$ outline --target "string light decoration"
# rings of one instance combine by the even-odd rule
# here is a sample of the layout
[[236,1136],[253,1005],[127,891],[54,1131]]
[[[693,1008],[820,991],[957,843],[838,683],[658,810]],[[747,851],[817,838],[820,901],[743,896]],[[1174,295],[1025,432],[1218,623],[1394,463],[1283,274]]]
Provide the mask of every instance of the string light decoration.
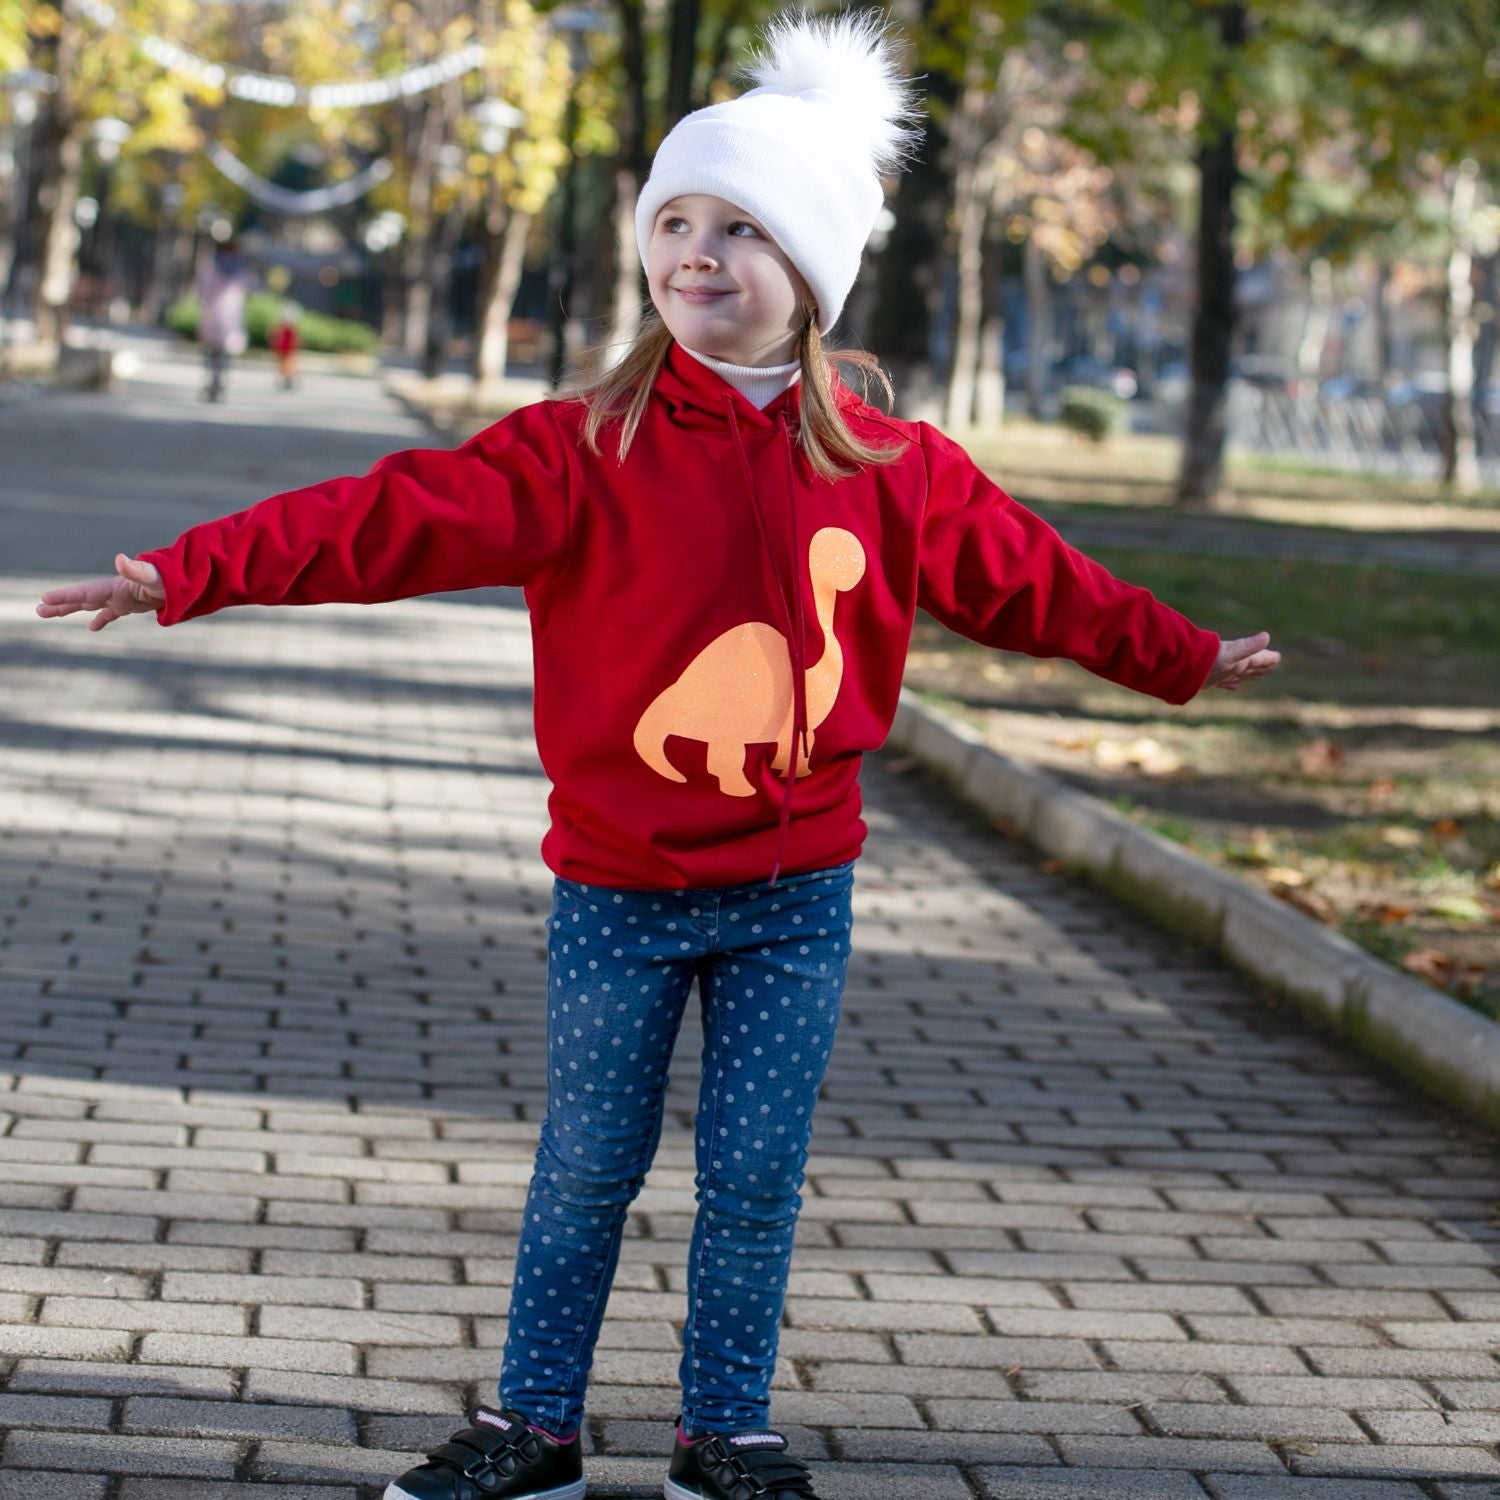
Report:
[[[303,86],[286,78],[248,70],[232,70],[158,35],[147,35],[139,41],[145,56],[166,70],[214,88],[223,88],[233,97],[277,107],[353,108],[366,107],[422,93],[483,67],[486,52],[479,43],[470,43],[444,56],[380,79],[342,81]],[[78,12],[103,28],[115,29],[121,18],[108,0],[74,0]]]
[[292,190],[270,182],[249,168],[224,146],[211,140],[205,149],[210,161],[227,178],[241,188],[259,205],[284,216],[302,216],[323,212],[355,202],[392,175],[394,169],[388,160],[381,158],[370,163],[357,174],[340,182],[309,190]]

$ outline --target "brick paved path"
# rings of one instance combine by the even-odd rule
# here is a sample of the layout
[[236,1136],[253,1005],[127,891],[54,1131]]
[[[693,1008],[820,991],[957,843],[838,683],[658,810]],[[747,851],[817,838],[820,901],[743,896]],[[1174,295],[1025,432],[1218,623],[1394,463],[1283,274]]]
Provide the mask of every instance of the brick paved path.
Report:
[[[157,358],[122,396],[49,398],[1,413],[5,752],[0,767],[0,1184],[0,1500],[221,1500],[272,1492],[291,1500],[365,1498],[491,1384],[501,1341],[509,1256],[542,1103],[543,785],[530,748],[526,619],[503,597],[223,616],[168,632],[136,619],[97,635],[30,615],[37,581],[62,581],[266,491],[367,462],[421,434],[362,383],[321,378],[291,401],[247,371],[223,412],[195,405],[191,367]],[[816,1131],[775,1412],[819,1467],[827,1500],[1473,1500],[1500,1495],[1500,1150],[1252,1000],[1242,985],[986,831],[901,762],[874,763],[847,1013]],[[689,1122],[698,1027],[685,1026],[660,1157],[632,1218],[590,1397],[590,1469],[604,1498],[660,1494],[692,1202]]]

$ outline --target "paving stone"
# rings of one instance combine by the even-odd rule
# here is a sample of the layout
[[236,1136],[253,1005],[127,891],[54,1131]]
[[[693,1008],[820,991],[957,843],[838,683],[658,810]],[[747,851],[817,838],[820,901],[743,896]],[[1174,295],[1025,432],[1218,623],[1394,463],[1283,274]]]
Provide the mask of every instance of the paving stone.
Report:
[[112,1480],[107,1476],[12,1470],[0,1472],[0,1500],[105,1500]]
[[6,1467],[58,1469],[91,1474],[182,1475],[208,1478],[233,1477],[240,1449],[230,1442],[169,1437],[129,1436],[106,1432],[41,1433],[14,1429],[7,1438],[4,1451]]
[[1080,1466],[1208,1470],[1285,1473],[1283,1462],[1272,1449],[1259,1442],[1146,1436],[1128,1437],[1059,1434],[1056,1440],[1065,1462]]
[[1404,1481],[1349,1479],[1319,1479],[1303,1477],[1219,1474],[1208,1474],[1203,1480],[1216,1500],[1424,1500],[1424,1491]]
[[1490,1355],[1481,1350],[1358,1348],[1306,1345],[1303,1351],[1315,1371],[1330,1376],[1410,1377],[1495,1378],[1500,1366]]
[[[263,1500],[267,1486],[250,1484],[171,1480],[155,1478],[148,1481],[127,1478],[122,1483],[118,1500]],[[355,1488],[314,1485],[280,1484],[275,1489],[276,1500],[356,1500]]]
[[1461,1444],[1494,1445],[1500,1442],[1500,1409],[1491,1411],[1387,1410],[1363,1409],[1360,1416],[1379,1442],[1389,1444]]
[[981,1467],[974,1470],[983,1500],[1205,1500],[1206,1490],[1191,1473],[1164,1471],[1147,1474],[1132,1470],[1071,1467],[1045,1468],[1024,1467],[1010,1469]]
[[1289,1454],[1289,1461],[1294,1473],[1318,1475],[1362,1474],[1413,1478],[1420,1481],[1452,1476],[1487,1476],[1500,1480],[1500,1459],[1485,1448],[1471,1445],[1419,1445],[1373,1444],[1362,1446],[1322,1443],[1312,1455]]
[[33,1359],[21,1359],[12,1370],[8,1382],[11,1391],[72,1392],[112,1397],[134,1394],[191,1395],[224,1399],[234,1395],[234,1381],[228,1370],[186,1366],[167,1366]]
[[1336,1440],[1355,1442],[1366,1440],[1364,1432],[1346,1413],[1321,1407],[1263,1405],[1243,1407],[1153,1401],[1148,1408],[1152,1425],[1167,1437],[1256,1438],[1270,1443]]
[[818,1465],[815,1480],[820,1495],[826,1495],[829,1500],[889,1500],[890,1495],[919,1491],[931,1500],[971,1500],[972,1490],[956,1468],[943,1465],[860,1464],[852,1465],[823,1462]]
[[1337,1408],[1347,1410],[1371,1408],[1408,1409],[1431,1409],[1434,1400],[1414,1381],[1373,1378],[1368,1379],[1315,1376],[1263,1376],[1228,1374],[1225,1381],[1239,1399],[1252,1406],[1296,1407],[1300,1406]]
[[325,1443],[353,1443],[357,1437],[353,1417],[347,1410],[303,1405],[289,1406],[257,1403],[253,1401],[209,1402],[134,1395],[125,1402],[121,1427],[126,1432],[172,1434],[230,1438],[253,1437],[305,1439]]
[[0,1428],[24,1428],[103,1429],[111,1424],[111,1407],[108,1401],[36,1394],[0,1393]]

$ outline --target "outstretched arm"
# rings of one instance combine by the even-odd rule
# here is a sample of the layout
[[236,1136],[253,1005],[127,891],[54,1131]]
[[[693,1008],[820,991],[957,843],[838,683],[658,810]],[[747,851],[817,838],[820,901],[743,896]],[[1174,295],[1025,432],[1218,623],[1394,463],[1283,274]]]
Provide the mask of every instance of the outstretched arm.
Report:
[[131,558],[122,553],[115,557],[116,576],[95,579],[43,592],[35,613],[42,618],[60,617],[84,610],[98,610],[88,627],[92,631],[97,631],[127,614],[158,611],[165,603],[166,593],[159,570],[150,563]]
[[118,575],[48,591],[36,613],[45,617],[91,608],[99,611],[89,627],[96,631],[125,614],[155,610],[159,624],[170,625],[238,604],[366,603],[494,584],[531,585],[548,577],[564,557],[568,535],[572,449],[547,406],[540,404],[517,411],[456,450],[408,450],[385,457],[363,476],[335,479],[269,498],[243,511],[194,526],[169,546],[115,560]]

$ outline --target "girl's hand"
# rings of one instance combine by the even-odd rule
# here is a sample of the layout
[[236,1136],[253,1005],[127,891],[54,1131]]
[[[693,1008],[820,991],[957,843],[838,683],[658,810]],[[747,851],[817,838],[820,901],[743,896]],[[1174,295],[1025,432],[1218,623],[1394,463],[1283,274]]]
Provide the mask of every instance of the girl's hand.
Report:
[[158,611],[164,604],[166,596],[161,574],[154,565],[117,553],[115,564],[117,576],[101,578],[44,592],[35,612],[43,618],[59,617],[83,610],[98,610],[87,628],[96,631],[127,614]]
[[1266,649],[1271,638],[1267,632],[1260,632],[1254,636],[1230,641],[1221,640],[1217,659],[1204,684],[1204,688],[1220,687],[1234,692],[1243,683],[1263,676],[1277,667],[1282,659],[1279,652]]

